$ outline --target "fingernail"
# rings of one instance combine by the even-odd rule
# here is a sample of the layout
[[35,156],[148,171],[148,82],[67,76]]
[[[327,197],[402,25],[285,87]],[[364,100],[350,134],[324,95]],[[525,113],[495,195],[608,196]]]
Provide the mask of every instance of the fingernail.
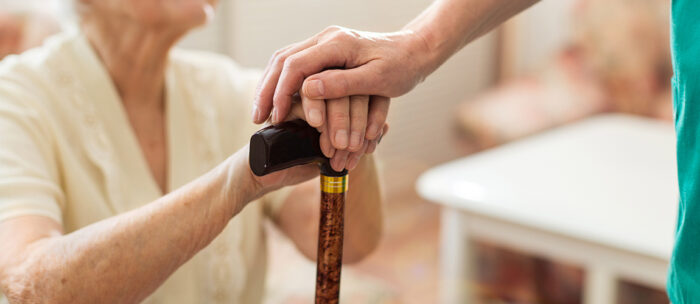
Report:
[[353,157],[348,163],[348,170],[354,170],[358,164],[361,157],[359,156],[355,156],[357,157]]
[[342,154],[339,158],[337,163],[339,168],[335,171],[342,171],[347,164],[348,153],[343,153]]
[[335,136],[336,148],[343,149],[347,148],[348,142],[348,138],[347,131],[345,130],[338,130]]
[[309,82],[309,89],[307,90],[308,97],[313,98],[321,98],[324,96],[325,90],[322,81],[318,80],[313,80]]
[[359,148],[362,139],[361,138],[361,134],[358,132],[353,132],[351,133],[350,146],[352,148]]
[[278,122],[278,112],[276,108],[274,110],[273,108],[271,119],[273,124],[279,123]]
[[337,158],[332,158],[330,164],[331,162],[331,167],[336,171],[342,171],[342,165],[340,164],[340,160]]
[[260,111],[257,106],[258,105],[254,105],[252,112],[251,111],[252,118],[254,122],[258,122],[260,119]]
[[315,109],[311,109],[308,114],[308,118],[309,122],[312,126],[318,126],[322,124],[322,120],[321,113],[319,110]]
[[378,127],[375,125],[377,124],[372,124],[368,127],[367,131],[366,138],[370,140],[374,140],[376,138],[378,131]]
[[332,158],[335,152],[335,149],[329,144],[324,150],[322,147],[322,151],[324,155],[328,158]]
[[370,154],[374,152],[376,148],[377,144],[376,141],[371,141],[367,149],[366,154]]

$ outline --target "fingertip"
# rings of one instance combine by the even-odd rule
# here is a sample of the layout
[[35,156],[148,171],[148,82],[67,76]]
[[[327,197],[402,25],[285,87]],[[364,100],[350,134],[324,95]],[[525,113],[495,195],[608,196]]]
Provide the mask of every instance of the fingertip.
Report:
[[326,157],[330,159],[333,158],[336,152],[336,149],[332,147],[330,147],[324,151],[322,151]]
[[324,99],[325,92],[325,88],[322,80],[318,79],[311,79],[313,80],[308,80],[303,83],[302,91],[304,95],[305,95],[309,98],[314,99]]
[[254,103],[253,107],[251,111],[251,118],[254,123],[257,123],[258,111],[259,111],[257,105]]
[[273,98],[273,102],[272,107],[273,109],[271,114],[273,123],[278,123],[283,121],[289,113],[289,111],[291,108],[292,96],[287,96],[283,94],[276,92]]
[[335,172],[341,172],[343,169],[343,165],[341,165],[341,161],[337,158],[333,158],[332,160],[331,158],[331,166]]
[[366,138],[370,140],[376,140],[379,136],[386,123],[386,121],[390,104],[390,99],[380,96],[372,96],[371,99],[369,110],[368,126]]
[[378,136],[379,131],[379,127],[375,123],[371,123],[367,128],[366,135],[365,134],[366,139],[371,140],[375,140]]
[[351,132],[349,148],[347,149],[351,151],[351,152],[355,152],[359,151],[362,146],[363,141],[362,134],[359,132]]
[[277,124],[279,121],[278,109],[277,108],[273,108],[271,115],[271,123],[273,124]]
[[251,117],[253,122],[257,124],[259,124],[260,118],[261,115],[260,110],[257,104],[257,101],[255,101],[251,112]]
[[308,111],[307,116],[307,120],[308,124],[314,127],[318,127],[322,125],[323,121],[321,113],[318,109],[313,108]]
[[359,153],[358,155],[354,155],[348,162],[347,169],[350,171],[354,170],[357,166],[358,165],[361,158],[361,156]]
[[366,154],[371,154],[376,150],[377,142],[375,140],[371,140],[369,144],[367,149]]
[[331,161],[331,165],[334,170],[338,172],[342,171],[345,168],[347,161],[349,153],[346,151],[338,151]]
[[322,99],[313,99],[309,98],[303,94],[301,94],[301,100],[302,104],[308,124],[314,127],[318,128],[322,127],[325,121],[324,115],[326,107],[326,102]]
[[328,128],[331,132],[331,142],[334,147],[339,150],[346,150],[349,144],[350,111],[349,104],[349,97],[344,97],[342,98],[327,100],[327,106],[326,113]]
[[270,114],[270,109],[263,104],[262,104],[260,99],[258,99],[254,101],[253,108],[251,111],[251,116],[254,123],[259,124],[264,123],[267,119]]
[[342,129],[336,131],[334,138],[334,144],[335,148],[343,150],[347,148],[348,146],[348,135],[346,130]]

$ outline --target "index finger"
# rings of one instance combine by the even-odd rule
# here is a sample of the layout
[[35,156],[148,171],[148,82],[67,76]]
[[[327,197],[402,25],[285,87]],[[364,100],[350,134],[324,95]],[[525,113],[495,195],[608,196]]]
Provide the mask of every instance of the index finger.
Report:
[[262,78],[258,84],[255,95],[252,115],[254,123],[263,123],[269,115],[272,108],[272,102],[275,86],[278,80],[284,63],[287,58],[292,55],[315,44],[317,40],[315,36],[300,43],[287,46],[275,52],[269,61]]
[[282,71],[277,82],[273,100],[274,113],[281,118],[288,111],[292,96],[300,90],[305,77],[315,74],[329,68],[344,67],[345,63],[349,61],[351,54],[347,52],[354,52],[354,48],[350,46],[342,46],[337,42],[328,42],[313,46],[288,57],[284,63]]

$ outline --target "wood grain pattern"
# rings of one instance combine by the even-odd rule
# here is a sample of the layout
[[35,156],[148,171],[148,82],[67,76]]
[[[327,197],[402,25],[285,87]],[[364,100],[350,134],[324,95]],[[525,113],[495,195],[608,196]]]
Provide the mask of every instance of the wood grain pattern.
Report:
[[345,192],[339,193],[335,193],[321,192],[321,201],[319,231],[317,261],[316,296],[315,304],[335,304],[339,302],[340,283],[342,260],[344,217]]

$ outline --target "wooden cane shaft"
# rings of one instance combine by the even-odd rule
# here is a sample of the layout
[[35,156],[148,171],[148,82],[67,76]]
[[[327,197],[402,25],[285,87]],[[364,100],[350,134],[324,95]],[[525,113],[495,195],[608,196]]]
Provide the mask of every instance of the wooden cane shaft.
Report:
[[321,175],[321,201],[317,259],[316,295],[315,304],[337,304],[339,301],[340,281],[342,261],[343,236],[344,222],[344,211],[345,197],[347,185],[347,176],[337,177],[332,177]]

